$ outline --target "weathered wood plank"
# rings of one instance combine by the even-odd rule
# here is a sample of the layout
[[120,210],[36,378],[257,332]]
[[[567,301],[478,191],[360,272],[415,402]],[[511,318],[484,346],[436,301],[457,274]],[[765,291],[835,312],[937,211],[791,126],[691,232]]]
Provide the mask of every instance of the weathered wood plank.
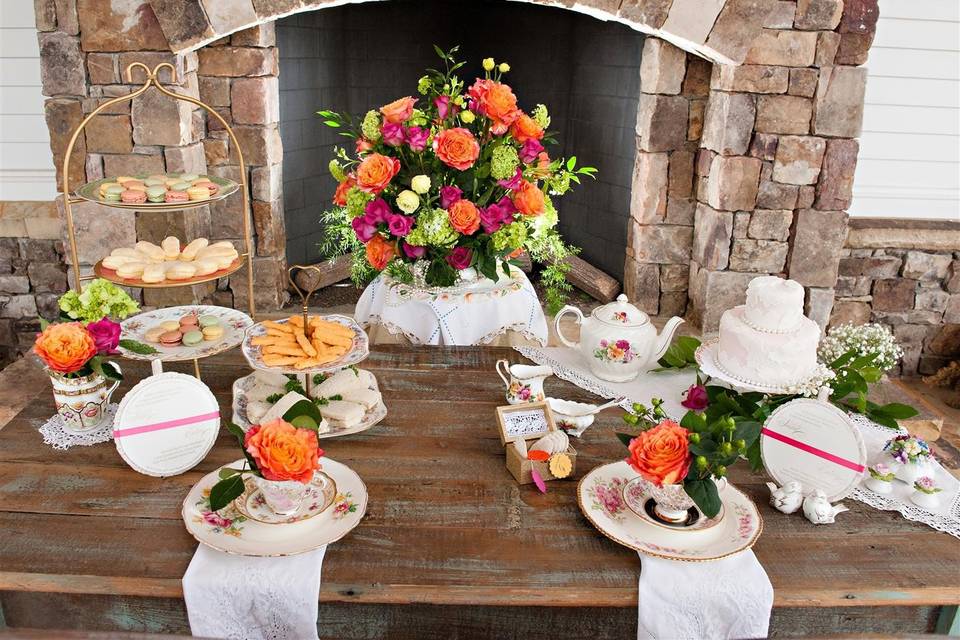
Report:
[[620,291],[620,284],[616,279],[577,256],[570,256],[564,260],[571,266],[566,279],[572,284],[594,298],[604,303],[612,301]]
[[336,283],[349,278],[353,254],[349,253],[312,265],[309,269],[297,271],[294,277],[297,286],[306,291],[316,290]]

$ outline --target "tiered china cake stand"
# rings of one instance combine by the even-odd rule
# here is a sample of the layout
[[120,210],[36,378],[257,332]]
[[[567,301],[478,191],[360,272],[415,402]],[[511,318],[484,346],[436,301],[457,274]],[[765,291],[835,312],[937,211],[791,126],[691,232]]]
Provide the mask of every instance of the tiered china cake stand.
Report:
[[[83,282],[99,277],[125,287],[148,288],[165,288],[189,286],[217,280],[235,273],[247,263],[247,291],[249,316],[237,310],[226,320],[228,324],[225,336],[214,345],[195,349],[192,354],[185,347],[148,355],[121,350],[122,355],[129,358],[167,361],[180,360],[193,360],[195,375],[200,378],[199,359],[237,346],[242,340],[243,332],[256,315],[253,288],[253,258],[248,179],[241,148],[229,123],[214,109],[198,99],[169,90],[160,83],[159,74],[162,69],[168,68],[171,83],[177,83],[176,67],[169,63],[160,63],[152,70],[139,61],[126,66],[126,82],[131,83],[134,69],[141,68],[147,77],[142,86],[128,94],[106,101],[87,115],[73,133],[64,152],[63,163],[63,188],[68,237],[73,257],[72,267],[75,287],[81,291]],[[210,175],[209,179],[220,187],[217,194],[204,200],[175,203],[150,203],[134,204],[105,201],[97,197],[99,187],[107,178],[82,185],[71,197],[69,180],[71,157],[76,141],[93,117],[119,103],[131,101],[152,87],[167,96],[201,107],[222,125],[236,154],[239,167],[240,183]],[[89,200],[103,206],[143,213],[187,210],[208,205],[231,196],[239,189],[242,197],[244,250],[230,266],[213,273],[184,280],[150,283],[122,278],[99,262],[94,266],[94,275],[82,276],[78,259],[76,234],[72,206]],[[124,332],[127,333],[127,321],[142,321],[142,314],[124,322]],[[220,308],[223,312],[232,311]]]

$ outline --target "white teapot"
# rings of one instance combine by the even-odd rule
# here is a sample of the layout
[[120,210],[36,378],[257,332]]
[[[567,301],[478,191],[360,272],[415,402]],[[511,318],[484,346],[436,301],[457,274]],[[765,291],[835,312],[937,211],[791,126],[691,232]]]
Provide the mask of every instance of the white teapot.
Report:
[[[673,316],[666,324],[658,338],[657,331],[647,315],[628,302],[627,296],[620,294],[616,301],[594,309],[589,318],[585,318],[578,308],[567,305],[555,317],[555,328],[561,342],[571,348],[580,349],[592,373],[601,379],[614,382],[624,382],[632,380],[663,356],[670,344],[675,330],[685,320]],[[568,313],[574,313],[580,326],[581,339],[579,343],[570,342],[562,334],[560,328],[561,317]]]

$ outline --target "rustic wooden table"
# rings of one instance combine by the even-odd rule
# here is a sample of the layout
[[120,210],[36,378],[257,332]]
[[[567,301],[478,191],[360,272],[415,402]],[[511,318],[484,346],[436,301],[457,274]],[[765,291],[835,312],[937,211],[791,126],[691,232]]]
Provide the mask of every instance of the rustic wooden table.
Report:
[[[574,494],[577,480],[552,482],[545,496],[509,477],[495,427],[494,407],[502,402],[503,388],[492,367],[499,357],[520,358],[514,351],[500,348],[412,348],[392,346],[376,348],[364,365],[377,375],[390,412],[383,424],[366,433],[322,442],[330,457],[351,465],[364,479],[370,491],[369,510],[360,526],[326,552],[320,598],[321,638],[444,638],[635,637],[639,557],[596,532],[580,513]],[[223,434],[205,461],[188,473],[164,480],[129,470],[110,443],[60,452],[44,445],[37,429],[54,411],[48,382],[28,364],[16,364],[16,380],[0,393],[0,402],[24,406],[0,431],[0,602],[7,626],[18,627],[188,633],[180,580],[197,546],[180,521],[183,494],[204,474],[237,457],[235,445]],[[766,521],[755,551],[775,586],[772,635],[836,632],[931,632],[942,607],[960,602],[960,542],[947,535],[852,501],[834,526],[815,527],[799,516],[783,516],[767,506],[763,478],[739,469],[732,479],[756,500]],[[613,433],[620,415],[608,410],[578,443],[577,479],[592,467],[624,455]],[[203,375],[229,416],[231,382],[249,371],[237,350],[202,362]],[[591,395],[559,379],[550,379],[547,392],[588,402]],[[129,382],[148,374],[141,363],[125,363]]]

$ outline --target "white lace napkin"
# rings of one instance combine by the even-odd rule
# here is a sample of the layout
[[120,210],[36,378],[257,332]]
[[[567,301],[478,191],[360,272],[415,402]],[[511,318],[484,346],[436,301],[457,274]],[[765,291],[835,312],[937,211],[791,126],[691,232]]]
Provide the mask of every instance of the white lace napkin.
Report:
[[119,405],[110,402],[105,409],[105,420],[101,426],[93,430],[81,433],[70,431],[64,428],[62,418],[57,414],[48,419],[39,429],[45,443],[58,450],[66,450],[75,446],[88,446],[112,440],[113,434],[113,420]]
[[322,564],[326,547],[307,553],[294,556],[270,558],[232,555],[217,551],[200,544],[183,578],[183,588],[192,635],[200,637],[254,640],[317,639],[318,604]]
[[773,603],[773,588],[765,571],[750,549],[732,557],[710,562],[683,562],[657,558],[640,553],[642,567],[639,581],[638,640],[701,640],[766,637]]

